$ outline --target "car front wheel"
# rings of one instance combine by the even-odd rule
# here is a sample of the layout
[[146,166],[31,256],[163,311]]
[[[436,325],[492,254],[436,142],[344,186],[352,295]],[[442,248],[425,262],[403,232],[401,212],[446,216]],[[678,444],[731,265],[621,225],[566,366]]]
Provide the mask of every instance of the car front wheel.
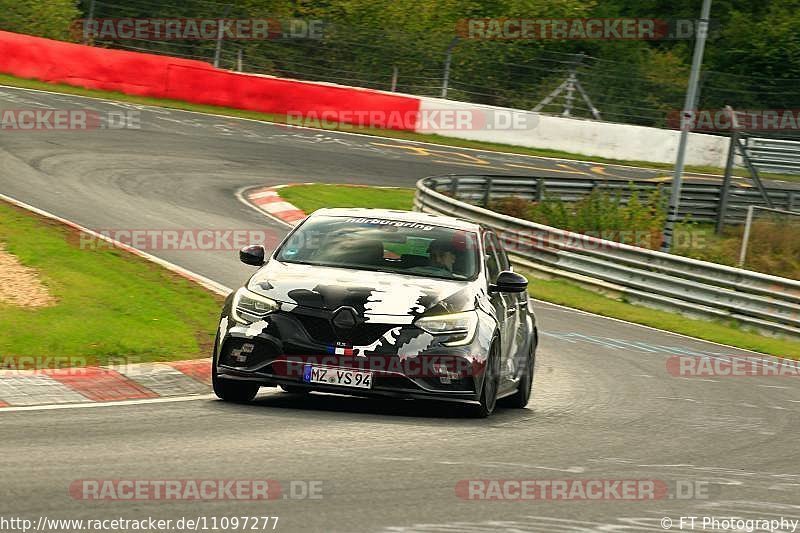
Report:
[[[217,367],[217,355],[215,350],[214,356],[212,360],[212,387],[214,392],[217,397],[225,401],[240,403],[248,402],[254,399],[260,388],[260,384],[245,381],[231,380],[224,379],[218,376]],[[215,347],[219,344],[215,340]]]
[[499,343],[496,341],[492,343],[486,366],[482,389],[478,405],[471,406],[471,415],[476,418],[485,418],[492,414],[497,402],[497,393],[499,384],[500,370],[500,362]]
[[531,352],[524,363],[524,367],[519,382],[517,391],[511,396],[504,398],[500,401],[504,407],[519,408],[525,408],[530,401],[532,390],[534,373],[536,345],[537,345],[535,337],[532,343]]

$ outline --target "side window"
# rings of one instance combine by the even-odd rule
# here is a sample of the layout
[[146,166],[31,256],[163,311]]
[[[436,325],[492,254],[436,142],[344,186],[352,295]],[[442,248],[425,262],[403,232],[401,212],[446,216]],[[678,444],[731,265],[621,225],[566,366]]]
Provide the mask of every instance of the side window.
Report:
[[500,266],[498,254],[498,251],[493,241],[491,234],[487,233],[484,236],[485,261],[486,265],[486,272],[489,283],[494,283],[495,280],[500,271]]
[[490,239],[496,251],[499,265],[501,271],[510,270],[510,265],[508,259],[496,234],[492,233],[493,234],[489,234]]

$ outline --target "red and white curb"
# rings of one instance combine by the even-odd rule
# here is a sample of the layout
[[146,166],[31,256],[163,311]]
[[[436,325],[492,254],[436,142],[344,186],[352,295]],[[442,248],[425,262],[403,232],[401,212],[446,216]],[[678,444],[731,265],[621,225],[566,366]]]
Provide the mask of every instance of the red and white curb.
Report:
[[294,226],[306,217],[306,213],[284,199],[280,196],[278,190],[287,186],[302,185],[311,185],[314,183],[292,183],[252,189],[245,192],[243,196],[247,203],[256,209],[269,216],[289,225]]
[[120,401],[189,396],[210,393],[211,359],[207,358],[194,360],[132,364],[118,366],[76,367],[57,369],[27,370],[0,370],[0,412],[5,408],[26,406]]
[[[246,205],[277,221],[293,227],[303,220],[308,214],[298,208],[280,196],[279,190],[286,187],[308,185],[317,185],[317,182],[306,182],[304,183],[291,183],[262,187],[246,188],[237,192],[236,197]],[[384,189],[398,189],[394,186],[376,186],[360,184],[353,184],[333,183],[329,185],[352,187],[366,187]]]

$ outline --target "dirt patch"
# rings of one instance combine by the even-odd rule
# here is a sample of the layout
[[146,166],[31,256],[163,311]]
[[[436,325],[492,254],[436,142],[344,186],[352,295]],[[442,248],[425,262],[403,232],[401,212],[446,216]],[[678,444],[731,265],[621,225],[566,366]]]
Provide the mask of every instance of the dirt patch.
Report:
[[16,257],[0,246],[0,302],[23,307],[37,308],[54,305],[57,301],[48,291],[41,281],[35,269],[22,265]]

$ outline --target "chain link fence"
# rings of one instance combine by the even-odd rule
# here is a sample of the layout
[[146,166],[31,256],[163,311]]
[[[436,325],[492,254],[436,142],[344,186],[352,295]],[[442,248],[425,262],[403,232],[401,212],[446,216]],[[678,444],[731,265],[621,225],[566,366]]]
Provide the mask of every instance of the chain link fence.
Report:
[[[360,26],[347,26],[323,20],[321,38],[279,38],[263,40],[222,40],[218,52],[215,40],[93,39],[92,45],[163,54],[214,62],[217,53],[220,68],[298,79],[327,82],[427,96],[441,97],[445,86],[448,99],[523,109],[536,109],[546,113],[657,127],[672,127],[668,117],[681,109],[689,71],[674,55],[649,46],[634,48],[632,54],[617,53],[618,60],[596,57],[590,53],[578,53],[582,43],[570,42],[476,40],[460,37],[454,24],[442,24],[438,30],[411,33],[398,27],[377,28],[367,20]],[[742,76],[706,70],[701,81],[699,107],[720,108],[729,103],[737,108],[792,107],[798,103],[797,81],[768,76]],[[95,19],[144,18],[212,18],[241,19],[261,17],[286,18],[248,3],[232,4],[211,0],[200,0],[187,4],[141,0],[127,4],[122,0],[81,0],[81,11]],[[566,90],[549,101],[545,100],[569,78],[577,82],[586,99]]]

